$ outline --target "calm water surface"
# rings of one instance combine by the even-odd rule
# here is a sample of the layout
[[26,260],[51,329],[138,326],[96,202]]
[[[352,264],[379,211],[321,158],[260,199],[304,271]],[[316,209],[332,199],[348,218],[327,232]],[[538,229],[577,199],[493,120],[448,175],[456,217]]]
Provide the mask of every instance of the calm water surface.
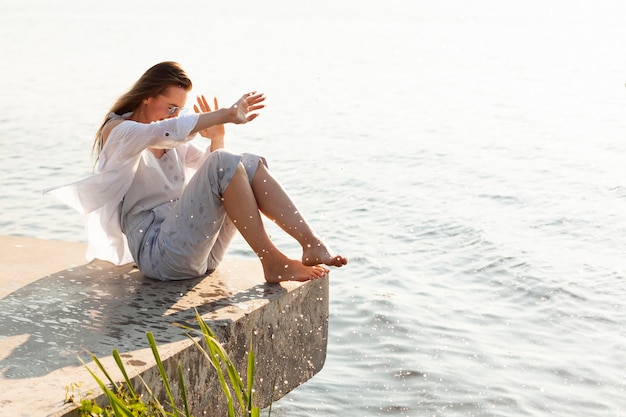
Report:
[[[262,153],[317,230],[352,260],[347,268],[332,271],[328,359],[321,373],[274,405],[272,416],[622,416],[626,411],[626,252],[626,117],[626,28],[622,21],[626,6],[617,1],[476,1],[318,2],[298,5],[285,1],[223,3],[192,1],[181,4],[160,1],[48,2],[0,0],[0,78],[3,82],[0,104],[0,168],[2,181],[0,233],[75,241],[84,240],[82,221],[74,212],[39,194],[42,188],[82,177],[90,172],[89,152],[93,133],[110,105],[149,66],[163,60],[176,59],[188,69],[198,94],[216,95],[225,106],[250,89],[266,92],[269,106],[253,124],[228,128],[228,146],[235,150]],[[269,225],[278,244],[297,257],[297,247]],[[253,257],[241,239],[231,249],[231,256]]]

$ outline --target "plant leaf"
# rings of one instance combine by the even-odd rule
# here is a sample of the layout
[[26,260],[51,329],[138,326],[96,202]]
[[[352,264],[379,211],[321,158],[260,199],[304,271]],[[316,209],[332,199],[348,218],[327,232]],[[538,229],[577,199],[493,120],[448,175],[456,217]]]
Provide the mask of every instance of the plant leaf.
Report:
[[163,382],[172,408],[175,416],[179,416],[178,410],[175,403],[167,375],[162,362],[159,355],[157,346],[152,332],[147,332],[146,334],[155,359]]
[[186,417],[191,417],[189,406],[187,399],[186,391],[183,374],[183,370],[181,365],[179,364],[178,368],[179,378],[179,382],[181,393],[181,395],[185,411],[185,413]]
[[247,392],[248,410],[252,410],[252,405],[253,389],[255,369],[255,355],[252,349],[252,343],[250,343],[250,349],[248,355],[247,380]]
[[128,375],[126,371],[121,358],[117,349],[114,349],[112,353],[116,363],[122,374],[126,382],[128,390],[135,401],[138,397],[136,393]]
[[132,412],[126,408],[119,398],[106,386],[103,382],[90,368],[86,366],[87,370],[98,384],[109,400],[110,405],[114,412],[116,417],[133,417]]

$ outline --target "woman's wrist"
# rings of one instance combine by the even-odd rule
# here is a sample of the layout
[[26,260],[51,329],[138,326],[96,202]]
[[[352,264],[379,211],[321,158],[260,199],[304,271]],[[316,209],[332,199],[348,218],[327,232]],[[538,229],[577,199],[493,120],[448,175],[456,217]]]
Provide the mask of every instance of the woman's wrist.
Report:
[[224,148],[225,144],[224,135],[221,135],[214,138],[211,138],[210,151],[212,152],[218,149]]
[[238,111],[239,110],[235,107],[231,107],[229,108],[225,108],[219,109],[226,112],[226,122],[224,123],[237,123]]

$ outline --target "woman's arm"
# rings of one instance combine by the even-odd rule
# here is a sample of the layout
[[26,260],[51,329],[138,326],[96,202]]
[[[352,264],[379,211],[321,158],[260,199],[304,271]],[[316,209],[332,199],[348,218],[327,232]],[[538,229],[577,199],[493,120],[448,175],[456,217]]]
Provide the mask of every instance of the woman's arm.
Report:
[[[224,148],[225,129],[223,124],[212,126],[199,132],[201,136],[205,137],[211,141],[210,148],[210,153],[218,149]],[[214,109],[212,109],[203,95],[197,97],[197,104],[194,104],[193,108],[196,113],[202,113],[214,111],[219,109],[217,98],[214,98]]]
[[97,171],[101,171],[113,169],[133,159],[145,149],[150,148],[165,149],[177,147],[193,138],[188,134],[198,121],[198,115],[194,113],[147,124],[128,120],[113,120],[106,125],[103,134],[105,141],[99,156]]
[[252,121],[258,116],[258,113],[252,113],[265,107],[262,103],[265,99],[265,95],[256,92],[252,92],[242,96],[234,105],[229,108],[224,108],[213,111],[200,114],[196,125],[191,132],[192,135],[213,126],[227,123],[242,124]]
[[185,115],[147,124],[126,120],[114,120],[107,125],[103,133],[105,143],[101,152],[98,167],[98,171],[113,169],[117,166],[124,163],[145,149],[151,147],[161,149],[174,148],[189,140],[198,132],[216,125],[227,123],[244,124],[258,117],[258,113],[251,113],[264,107],[262,103],[265,99],[264,94],[248,93],[241,97],[233,106],[206,113]]

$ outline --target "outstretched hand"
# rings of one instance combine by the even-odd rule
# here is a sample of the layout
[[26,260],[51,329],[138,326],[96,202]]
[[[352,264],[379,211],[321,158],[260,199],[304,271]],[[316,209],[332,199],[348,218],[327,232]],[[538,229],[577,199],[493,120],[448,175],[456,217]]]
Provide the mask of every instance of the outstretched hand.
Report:
[[261,93],[251,92],[242,96],[231,108],[237,109],[237,114],[233,123],[241,124],[249,122],[255,119],[258,115],[255,111],[262,109],[265,105],[261,104],[265,99],[265,96]]
[[[213,140],[223,140],[225,133],[225,129],[223,124],[215,125],[203,130],[199,131],[200,135],[206,138]],[[196,113],[204,113],[214,111],[219,109],[218,102],[216,97],[214,97],[214,107],[212,110],[204,95],[200,95],[202,96],[197,96],[197,104],[194,104],[193,108]]]

